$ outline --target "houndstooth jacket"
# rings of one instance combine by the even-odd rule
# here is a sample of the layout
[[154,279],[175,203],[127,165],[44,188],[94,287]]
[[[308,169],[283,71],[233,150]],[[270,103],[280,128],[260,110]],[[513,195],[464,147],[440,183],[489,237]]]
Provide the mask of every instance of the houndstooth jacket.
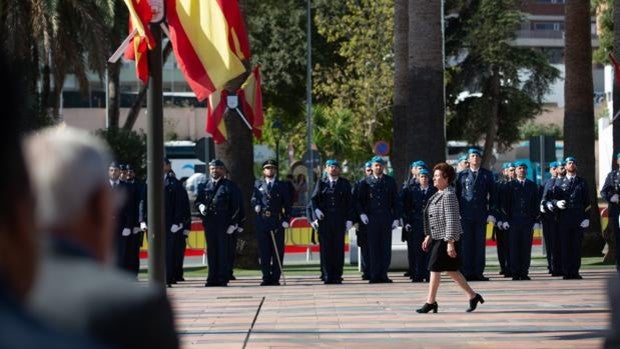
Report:
[[450,186],[442,191],[438,191],[430,198],[424,211],[424,229],[425,235],[431,235],[432,239],[437,240],[451,240],[458,241],[462,232],[460,220],[459,206],[457,197],[453,187]]

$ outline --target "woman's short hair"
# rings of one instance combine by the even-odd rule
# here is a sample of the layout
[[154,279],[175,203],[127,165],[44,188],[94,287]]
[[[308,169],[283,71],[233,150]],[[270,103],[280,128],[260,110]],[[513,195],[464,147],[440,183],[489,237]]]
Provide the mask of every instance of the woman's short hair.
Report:
[[434,172],[438,170],[442,172],[442,176],[448,180],[448,183],[452,183],[455,180],[456,176],[456,172],[453,167],[448,164],[444,162],[440,163],[439,163],[434,166],[433,171]]

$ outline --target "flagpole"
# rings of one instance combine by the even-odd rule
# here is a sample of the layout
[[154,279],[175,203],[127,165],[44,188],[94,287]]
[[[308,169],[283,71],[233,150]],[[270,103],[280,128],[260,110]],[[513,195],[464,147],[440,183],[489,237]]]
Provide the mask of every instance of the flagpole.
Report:
[[307,187],[308,193],[307,197],[309,202],[314,185],[313,183],[314,179],[313,177],[314,169],[314,161],[312,147],[312,65],[311,54],[312,50],[311,37],[311,0],[307,0],[307,71],[306,102],[307,142],[308,166],[307,175],[308,175],[307,182],[308,183]]
[[151,33],[155,43],[154,48],[148,51],[149,79],[149,84],[147,98],[147,165],[148,187],[147,191],[148,207],[148,244],[149,280],[153,284],[165,289],[165,245],[166,229],[164,219],[163,198],[164,200],[163,183],[164,179],[163,166],[164,149],[163,144],[163,108],[162,85],[162,57],[161,40],[162,32],[159,24],[150,24]]

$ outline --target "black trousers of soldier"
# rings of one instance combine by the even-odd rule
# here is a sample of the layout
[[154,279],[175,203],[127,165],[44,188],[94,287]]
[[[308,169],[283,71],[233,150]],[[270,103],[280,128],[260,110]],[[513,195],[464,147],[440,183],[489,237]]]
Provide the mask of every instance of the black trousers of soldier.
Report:
[[620,255],[619,257],[620,252],[618,248],[620,247],[620,240],[619,242],[620,235],[619,218],[620,214],[620,210],[618,210],[617,205],[609,205],[608,218],[608,226],[612,229],[611,233],[615,237],[616,264],[616,268],[620,273]]
[[554,247],[553,245],[555,237],[554,236],[555,230],[557,229],[554,214],[546,213],[542,215],[543,238],[544,238],[545,249],[548,266],[549,273],[554,274],[558,272],[554,267]]
[[205,229],[205,236],[207,247],[208,273],[206,283],[212,285],[225,285],[228,283],[230,274],[229,261],[229,236],[226,232],[228,225],[220,222],[212,222],[210,223],[203,219],[203,225]]
[[531,264],[531,255],[533,236],[532,223],[527,223],[521,224],[513,223],[513,224],[508,231],[509,246],[510,254],[510,270],[513,277],[523,277],[528,276],[530,264]]
[[139,257],[140,249],[142,245],[144,232],[140,230],[138,233],[132,234],[128,237],[127,260],[128,265],[128,269],[133,276],[138,276],[140,263]]
[[422,250],[422,243],[425,237],[424,238],[423,228],[416,227],[407,241],[408,256],[409,264],[409,272],[413,281],[422,281],[422,279],[430,280],[430,277],[428,267],[428,254]]
[[236,232],[228,236],[230,237],[228,238],[229,260],[228,264],[229,272],[229,279],[232,279],[234,275],[233,274],[234,265],[235,261],[236,249],[238,238],[238,233]]
[[176,252],[176,245],[175,241],[177,235],[170,232],[170,226],[166,226],[166,239],[165,252],[166,270],[165,274],[166,276],[166,283],[170,285],[174,282],[174,272]]
[[370,258],[370,269],[371,273],[370,277],[370,281],[379,282],[384,281],[388,279],[387,275],[389,266],[391,261],[391,249],[392,231],[391,227],[392,221],[392,217],[387,214],[369,214],[369,222],[367,226],[368,230],[368,242]]
[[504,275],[511,276],[510,261],[509,235],[509,231],[498,229],[497,227],[493,227],[495,235],[497,252],[500,269],[500,274]]
[[558,235],[561,235],[560,244],[562,257],[562,272],[564,277],[574,277],[578,275],[581,264],[581,249],[583,237],[583,230],[580,226],[582,214],[579,210],[566,209],[560,212],[559,216]]
[[462,217],[461,222],[463,233],[461,241],[462,270],[463,275],[467,278],[478,277],[482,277],[485,268],[486,252],[486,229],[487,223],[485,218],[479,220],[463,219]]
[[263,277],[263,281],[270,282],[279,282],[281,272],[275,250],[271,234],[273,230],[278,253],[281,261],[283,262],[284,254],[284,229],[272,223],[270,230],[268,226],[264,226],[257,230],[257,234],[256,236],[259,249],[261,268]]
[[174,277],[175,281],[179,281],[183,279],[183,274],[184,258],[186,247],[186,241],[187,237],[180,231],[175,234],[176,235],[175,240],[175,249],[174,272]]
[[119,269],[126,271],[130,271],[129,264],[129,255],[128,251],[129,247],[129,236],[122,236],[120,232],[116,236],[115,242],[116,246],[116,264]]
[[363,279],[370,280],[370,257],[368,245],[367,226],[360,222],[356,233],[357,237],[357,243],[360,248],[360,255],[359,257]]
[[320,221],[319,226],[320,251],[322,259],[322,267],[325,273],[325,282],[333,282],[342,281],[342,277],[344,261],[344,245],[346,225],[345,220],[341,217],[337,217],[328,214]]

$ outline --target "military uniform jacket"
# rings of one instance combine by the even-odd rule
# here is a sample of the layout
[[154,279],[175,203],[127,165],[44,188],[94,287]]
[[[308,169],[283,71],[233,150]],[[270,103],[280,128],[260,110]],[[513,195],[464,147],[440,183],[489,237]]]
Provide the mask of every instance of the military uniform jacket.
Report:
[[347,179],[341,177],[338,178],[333,187],[330,187],[330,182],[329,178],[323,178],[317,182],[311,198],[311,203],[312,211],[319,209],[326,215],[335,215],[344,220],[353,220],[353,205],[351,185]]
[[571,210],[575,211],[575,214],[578,214],[582,220],[589,218],[589,211],[591,207],[586,180],[579,176],[575,176],[571,181],[568,176],[555,180],[555,185],[553,191],[553,202],[554,204],[561,200],[566,200],[566,209],[563,211]]
[[220,178],[217,182],[210,178],[207,182],[198,186],[198,193],[195,202],[196,210],[201,204],[205,206],[206,213],[202,218],[205,223],[213,223],[220,224],[226,227],[232,225],[239,223],[240,205],[241,205],[239,191],[236,185],[226,178]]
[[397,186],[393,177],[386,175],[377,178],[373,174],[363,179],[360,183],[358,190],[357,210],[359,214],[364,214],[368,215],[376,213],[381,214],[388,214],[393,221],[400,217],[400,212],[398,199]]
[[548,202],[553,204],[553,197],[556,181],[560,180],[562,179],[557,177],[553,178],[554,177],[547,179],[544,184],[543,187],[541,198],[541,203],[546,213],[547,213],[549,214],[553,212],[550,212],[547,207]]
[[120,182],[120,187],[125,197],[125,201],[120,213],[122,217],[121,219],[124,228],[130,228],[138,227],[139,225],[140,206],[141,192],[140,193],[141,188],[134,182]]
[[600,193],[601,197],[605,199],[609,204],[611,209],[612,205],[614,209],[618,209],[618,203],[613,203],[610,201],[612,196],[616,194],[620,195],[620,170],[613,170],[608,174],[606,178],[603,186]]
[[164,196],[165,218],[165,224],[168,229],[174,224],[179,224],[183,223],[183,200],[181,196],[181,190],[184,190],[176,177],[171,172],[165,175],[164,184]]
[[400,198],[402,210],[402,216],[404,224],[409,224],[415,227],[416,226],[422,229],[423,219],[423,212],[427,204],[428,200],[437,190],[434,186],[430,185],[425,191],[416,183],[411,183],[408,186],[403,188],[399,196]]
[[289,190],[289,186],[285,183],[275,179],[270,189],[265,180],[257,180],[254,185],[251,201],[252,207],[259,206],[261,207],[260,215],[263,217],[269,218],[273,217],[283,222],[289,222],[292,206],[292,195]]
[[506,221],[507,219],[503,201],[505,197],[505,193],[507,189],[507,187],[510,182],[507,179],[501,178],[495,182],[495,201],[492,206],[493,207],[492,212],[493,216],[499,221]]
[[463,218],[475,220],[485,220],[489,212],[493,210],[493,205],[496,201],[495,196],[495,181],[492,172],[483,168],[479,168],[475,177],[470,168],[458,173],[455,184],[456,194],[459,200],[460,211]]
[[529,225],[531,227],[538,218],[539,206],[540,201],[538,188],[536,184],[530,180],[526,179],[522,185],[519,180],[515,180],[508,182],[503,193],[504,202],[503,207],[506,217],[505,219],[512,225],[517,224]]

